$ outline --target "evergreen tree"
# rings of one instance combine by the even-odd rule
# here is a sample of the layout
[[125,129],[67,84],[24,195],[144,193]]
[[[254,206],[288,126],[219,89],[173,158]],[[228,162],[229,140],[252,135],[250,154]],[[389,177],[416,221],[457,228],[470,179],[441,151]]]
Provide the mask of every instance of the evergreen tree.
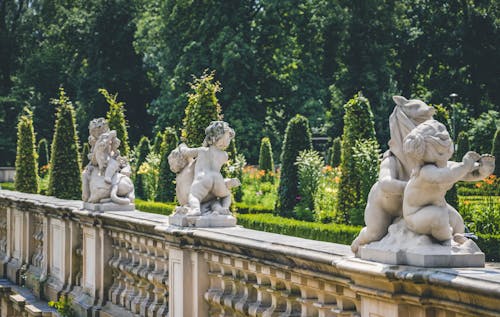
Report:
[[33,125],[33,120],[31,111],[26,108],[25,107],[24,114],[20,116],[18,123],[17,144],[17,152],[15,165],[16,169],[15,184],[15,189],[18,191],[30,193],[38,193],[39,188],[38,179],[37,155],[35,149],[35,135]]
[[331,166],[333,167],[337,167],[340,165],[341,161],[341,138],[338,137],[334,139],[333,142],[331,149],[331,156],[329,161]]
[[48,190],[48,194],[63,199],[81,199],[81,165],[78,136],[76,132],[75,112],[72,103],[66,95],[64,89],[60,87],[60,94],[59,99],[53,101],[57,106],[55,129],[51,148],[50,173]]
[[141,165],[145,162],[148,155],[150,151],[150,144],[149,139],[144,135],[140,140],[136,148],[135,153],[137,156],[135,167],[135,176],[134,180],[135,194],[138,198],[144,199],[147,198],[144,189],[144,184],[143,175],[137,173]]
[[49,162],[49,157],[47,140],[44,138],[43,138],[39,141],[37,149],[38,157],[38,164],[39,168],[40,168],[47,165]]
[[88,155],[90,151],[90,148],[88,143],[86,141],[83,145],[82,154],[82,170],[88,165],[89,161]]
[[454,156],[454,160],[460,162],[465,154],[470,150],[468,135],[465,131],[461,131],[458,135],[456,143],[456,150]]
[[349,100],[345,106],[344,125],[341,148],[342,148],[340,170],[341,168],[341,179],[338,197],[338,210],[342,217],[341,221],[345,223],[351,223],[351,215],[357,212],[361,185],[360,177],[356,173],[355,162],[353,158],[354,148],[356,141],[375,139],[374,120],[369,101],[359,92],[353,99]]
[[176,175],[170,169],[168,161],[168,157],[171,151],[177,147],[178,142],[178,138],[176,133],[173,128],[167,127],[163,134],[163,139],[161,144],[160,157],[160,165],[159,178],[157,188],[155,201],[167,202],[171,202],[175,200],[176,191],[175,190],[175,183],[174,183]]
[[190,85],[193,92],[188,95],[188,104],[185,110],[185,115],[183,122],[182,139],[186,142],[188,146],[193,147],[201,146],[205,137],[205,130],[212,121],[221,120],[221,107],[215,94],[221,90],[220,83],[214,80],[215,72],[208,73],[206,70],[200,78],[195,78],[192,84]]
[[273,176],[268,174],[270,173],[274,173],[274,163],[271,144],[270,140],[268,137],[264,137],[261,141],[260,151],[259,158],[259,168],[260,170],[264,170],[266,174],[264,177],[266,181],[271,181],[273,180]]
[[278,191],[278,199],[276,203],[275,212],[282,216],[289,217],[293,215],[293,210],[295,206],[300,200],[298,193],[298,180],[297,167],[295,164],[299,152],[312,149],[311,133],[308,119],[302,115],[297,115],[289,121],[285,133],[285,138],[283,144],[281,156],[281,176]]
[[164,136],[161,131],[158,131],[154,138],[153,143],[151,147],[151,150],[153,153],[160,154],[161,150],[161,148]]
[[127,124],[125,116],[124,102],[118,102],[116,99],[118,94],[110,95],[106,89],[101,89],[98,90],[105,98],[109,106],[109,110],[107,114],[107,119],[109,126],[110,130],[115,130],[117,134],[117,138],[121,141],[119,148],[120,154],[122,156],[127,157],[130,151],[128,140]]
[[[500,129],[497,129],[497,130],[493,139],[492,152],[490,153],[494,156],[495,156],[497,162],[499,161],[500,157]],[[494,174],[498,177],[500,177],[500,164],[496,163],[495,166]]]

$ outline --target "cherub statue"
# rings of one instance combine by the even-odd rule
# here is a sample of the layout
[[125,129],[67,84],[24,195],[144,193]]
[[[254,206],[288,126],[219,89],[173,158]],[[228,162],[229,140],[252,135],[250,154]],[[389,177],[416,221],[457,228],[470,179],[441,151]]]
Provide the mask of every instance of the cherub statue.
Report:
[[182,207],[177,209],[177,213],[184,213],[190,216],[198,216],[206,213],[221,214],[230,214],[229,208],[231,204],[231,188],[240,185],[239,179],[224,179],[221,173],[221,168],[228,160],[228,154],[224,151],[229,145],[231,140],[234,136],[234,131],[226,122],[220,121],[213,121],[205,130],[206,137],[201,147],[191,148],[184,144],[179,145],[169,156],[169,164],[172,171],[177,173],[176,180],[176,187],[177,199]]
[[360,246],[371,242],[379,240],[387,234],[388,227],[396,217],[402,216],[402,209],[403,193],[412,169],[415,164],[414,160],[406,155],[403,151],[403,140],[410,131],[419,124],[432,118],[436,110],[420,100],[408,100],[404,97],[400,96],[392,96],[396,105],[389,119],[390,132],[391,138],[389,142],[389,150],[384,153],[380,166],[380,170],[378,180],[372,187],[369,194],[364,214],[365,226],[351,245],[352,250],[355,254]]
[[409,229],[417,233],[430,235],[439,241],[451,241],[451,239],[460,244],[468,240],[463,236],[464,230],[464,221],[458,212],[445,201],[445,193],[458,181],[475,181],[483,179],[492,173],[494,169],[495,159],[490,155],[481,155],[472,151],[465,154],[461,162],[448,161],[454,153],[454,146],[446,127],[438,121],[429,120],[415,127],[404,139],[404,153],[416,160],[417,164],[412,173],[404,192],[403,207],[403,217]]
[[120,142],[116,135],[116,131],[109,129],[107,121],[103,118],[99,118],[91,121],[89,125],[89,143],[91,146],[91,150],[89,154],[89,162],[82,174],[82,201],[90,203],[101,203],[112,202],[121,205],[127,205],[132,203],[135,197],[133,184],[130,178],[130,167],[125,157],[121,157],[118,149]]

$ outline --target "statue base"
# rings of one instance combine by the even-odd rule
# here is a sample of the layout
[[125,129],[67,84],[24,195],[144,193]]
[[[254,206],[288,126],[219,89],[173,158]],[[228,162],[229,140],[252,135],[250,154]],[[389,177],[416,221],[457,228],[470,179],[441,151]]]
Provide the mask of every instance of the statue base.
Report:
[[132,204],[122,205],[118,204],[109,202],[107,203],[92,203],[84,202],[83,205],[83,209],[99,212],[114,211],[134,211],[135,209],[135,204],[131,203]]
[[474,241],[467,239],[464,243],[460,244],[452,240],[440,243],[429,236],[415,233],[408,229],[403,219],[397,219],[389,228],[388,233],[384,238],[379,241],[373,242],[359,248],[358,255],[361,259],[394,265],[406,265],[426,267],[484,267],[485,261],[485,255],[479,248]]
[[176,213],[169,217],[169,224],[182,227],[195,227],[202,228],[225,227],[232,227],[236,226],[236,218],[231,215],[223,215],[210,213],[204,214],[200,216],[191,216],[181,212],[177,212],[178,210],[182,210],[184,207],[177,207],[176,210]]

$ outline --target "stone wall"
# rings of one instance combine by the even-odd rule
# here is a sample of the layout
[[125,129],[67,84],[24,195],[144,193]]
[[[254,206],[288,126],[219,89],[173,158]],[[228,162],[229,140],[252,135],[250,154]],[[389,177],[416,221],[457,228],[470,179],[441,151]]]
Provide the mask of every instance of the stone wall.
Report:
[[193,229],[168,226],[167,217],[138,211],[95,213],[81,210],[82,201],[70,201],[3,190],[0,194],[0,275],[0,316],[51,316],[53,312],[44,301],[57,300],[60,295],[69,295],[77,316],[232,316],[368,316],[372,317],[409,316],[500,316],[500,270],[489,266],[483,269],[427,269],[404,266],[391,266],[360,260],[353,257],[348,246],[285,236],[240,228]]

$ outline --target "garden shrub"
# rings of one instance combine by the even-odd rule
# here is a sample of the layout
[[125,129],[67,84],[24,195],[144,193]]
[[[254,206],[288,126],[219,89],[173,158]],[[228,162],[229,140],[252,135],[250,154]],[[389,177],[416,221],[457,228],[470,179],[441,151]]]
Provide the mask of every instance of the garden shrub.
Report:
[[350,245],[359,233],[362,227],[336,224],[326,224],[302,221],[298,220],[285,218],[268,214],[237,214],[238,224],[246,228],[251,229],[282,234],[310,239]]
[[471,145],[471,149],[481,154],[486,153],[491,153],[492,141],[496,132],[500,127],[500,113],[496,111],[490,110],[481,114],[478,118],[470,120],[470,125],[471,127],[468,133],[470,140]]
[[314,212],[315,221],[323,223],[329,223],[338,219],[337,200],[338,189],[340,181],[340,174],[339,168],[334,168],[330,166],[325,166],[322,170],[322,175],[320,179],[316,195],[314,199],[315,213]]
[[269,182],[263,181],[263,177],[265,174],[263,170],[259,170],[256,166],[244,166],[241,183],[242,181],[243,198],[241,203],[251,206],[261,205],[270,210],[274,210],[277,199],[277,182]]
[[48,194],[63,199],[81,199],[81,165],[78,136],[76,132],[75,111],[71,102],[65,93],[61,87],[59,99],[51,101],[57,105],[55,129],[51,149],[50,172],[48,190]]
[[333,140],[333,142],[330,153],[329,165],[333,167],[337,167],[340,165],[341,161],[341,139],[338,137]]
[[47,139],[43,138],[38,142],[37,150],[38,156],[38,167],[41,168],[48,165],[49,163],[50,156],[49,155]]
[[81,160],[82,158],[82,170],[88,165],[89,161],[89,160],[88,156],[90,152],[90,148],[88,143],[86,141],[83,145]]
[[500,262],[500,234],[488,234],[476,233],[478,238],[476,242],[478,246],[485,255],[485,260],[488,261]]
[[142,177],[142,186],[144,197],[140,197],[146,199],[150,201],[154,201],[156,194],[158,183],[159,177],[160,155],[153,152],[150,152],[147,156],[145,162],[140,165],[137,174]]
[[314,199],[316,196],[318,189],[320,180],[322,176],[322,169],[324,165],[323,159],[320,157],[319,153],[313,150],[306,150],[300,152],[295,163],[298,170],[298,190],[300,198],[300,202],[294,207],[295,218],[301,220],[313,221],[315,208]]
[[264,205],[258,205],[252,204],[252,205],[242,202],[235,202],[234,204],[236,208],[237,213],[240,214],[248,214],[267,213],[271,213],[275,210],[272,208],[270,208]]
[[136,156],[135,160],[134,169],[135,170],[134,181],[135,195],[139,198],[146,198],[144,191],[144,186],[143,175],[137,173],[140,167],[146,160],[146,158],[150,151],[150,144],[149,140],[146,136],[142,136],[140,140],[134,151]]
[[151,147],[151,151],[157,154],[160,154],[161,150],[161,145],[163,141],[163,135],[159,130],[155,136],[153,143]]
[[380,147],[377,141],[373,139],[369,139],[365,140],[356,141],[353,150],[354,169],[359,178],[358,203],[350,215],[350,222],[354,225],[364,225],[364,211],[366,207],[368,196],[372,186],[377,181],[379,172],[379,165]]
[[500,177],[500,129],[497,129],[497,130],[494,136],[493,141],[491,154],[496,157],[496,162],[499,162],[495,166],[494,174],[498,177]]
[[356,171],[355,161],[353,158],[356,141],[370,139],[375,140],[374,120],[369,101],[359,93],[344,105],[345,110],[344,121],[344,129],[341,146],[342,150],[341,155],[341,180],[338,198],[338,209],[342,214],[342,219],[337,220],[343,223],[351,223],[351,216],[359,214],[360,206],[359,207],[360,198],[361,178]]
[[[236,140],[237,139],[233,138],[230,143],[227,150],[228,156],[228,162],[223,166],[222,171],[223,176],[229,178],[236,178],[243,182],[243,169],[246,164],[246,161],[244,155],[237,152],[236,144]],[[232,188],[233,200],[241,203],[243,196],[243,190],[242,186],[237,186],[239,187]]]
[[188,104],[185,110],[185,116],[183,120],[182,140],[186,142],[188,146],[193,147],[201,146],[205,137],[205,130],[209,125],[211,121],[221,120],[221,107],[215,94],[221,90],[220,83],[214,80],[215,72],[208,73],[206,70],[200,78],[194,78],[193,83],[190,84],[192,91],[188,96]]
[[274,167],[274,163],[271,143],[269,137],[264,137],[261,141],[259,157],[259,169],[265,171],[266,175],[264,177],[265,181],[273,181]]
[[470,146],[467,133],[463,131],[461,131],[458,135],[456,143],[456,149],[454,157],[454,161],[461,162],[464,155],[470,150]]
[[280,215],[289,217],[293,215],[293,209],[299,200],[297,167],[295,164],[296,159],[300,151],[307,150],[312,148],[311,133],[308,119],[301,115],[297,115],[289,121],[285,133],[285,138],[283,144],[281,156],[281,174],[278,191],[278,199],[276,203],[275,211]]
[[151,201],[146,201],[139,199],[137,199],[134,201],[136,209],[141,211],[146,212],[165,215],[169,215],[172,213],[176,206],[176,204],[172,202],[172,203],[155,202]]
[[120,155],[126,157],[129,155],[130,150],[128,134],[127,129],[127,124],[125,116],[124,102],[119,102],[116,100],[118,94],[111,95],[106,89],[101,88],[99,91],[105,98],[109,106],[109,110],[107,113],[107,119],[110,130],[115,130],[117,137],[121,142],[119,147]]
[[16,172],[15,179],[15,187],[17,191],[29,193],[38,193],[39,189],[38,176],[38,171],[37,154],[35,148],[35,135],[33,125],[33,120],[31,111],[25,107],[24,114],[20,116],[18,123],[17,140],[17,151],[15,165]]
[[155,201],[163,202],[174,201],[176,193],[175,188],[176,187],[175,182],[176,174],[171,171],[168,161],[168,156],[172,150],[176,149],[178,142],[178,138],[176,133],[173,128],[167,127],[163,134],[163,139],[161,144],[159,173],[158,182]]

